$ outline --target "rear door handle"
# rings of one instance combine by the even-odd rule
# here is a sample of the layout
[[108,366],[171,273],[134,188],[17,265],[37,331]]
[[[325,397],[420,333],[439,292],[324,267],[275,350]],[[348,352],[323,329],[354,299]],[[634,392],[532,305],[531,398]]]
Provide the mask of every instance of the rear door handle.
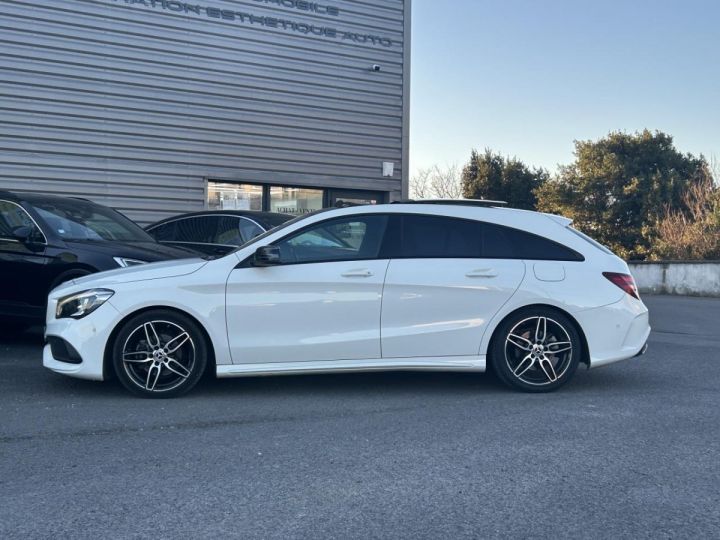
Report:
[[494,268],[479,268],[466,273],[466,277],[473,278],[492,278],[497,277],[498,273]]
[[354,270],[349,270],[341,274],[342,277],[351,278],[364,278],[373,276],[373,272],[368,269],[352,269]]

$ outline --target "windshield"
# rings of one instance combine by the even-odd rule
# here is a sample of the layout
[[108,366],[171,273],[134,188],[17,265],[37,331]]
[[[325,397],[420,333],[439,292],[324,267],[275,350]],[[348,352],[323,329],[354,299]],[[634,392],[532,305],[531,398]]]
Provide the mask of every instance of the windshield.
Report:
[[82,200],[58,198],[32,201],[32,205],[50,229],[64,240],[79,241],[111,241],[134,242],[154,242],[154,240],[137,225],[118,212],[106,207]]

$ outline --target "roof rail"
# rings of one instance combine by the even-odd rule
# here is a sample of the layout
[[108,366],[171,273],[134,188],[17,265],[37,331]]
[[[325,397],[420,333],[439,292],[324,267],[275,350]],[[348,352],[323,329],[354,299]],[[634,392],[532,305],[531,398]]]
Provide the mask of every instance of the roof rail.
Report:
[[504,201],[499,201],[480,199],[435,199],[413,200],[406,200],[396,201],[392,204],[438,204],[462,206],[491,207],[507,206],[508,203]]

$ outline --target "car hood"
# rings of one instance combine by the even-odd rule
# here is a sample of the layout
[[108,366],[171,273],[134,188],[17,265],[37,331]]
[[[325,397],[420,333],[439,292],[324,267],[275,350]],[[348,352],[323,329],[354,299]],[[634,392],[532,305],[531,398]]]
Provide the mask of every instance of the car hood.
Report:
[[198,258],[169,261],[151,263],[96,273],[69,281],[53,291],[54,294],[58,292],[64,293],[68,290],[83,290],[93,288],[108,288],[118,284],[174,277],[190,274],[206,265],[208,261]]
[[198,257],[196,252],[195,252],[150,241],[144,242],[95,241],[67,241],[66,239],[65,244],[71,248],[77,248],[104,254],[114,257],[120,257],[134,259],[149,262],[163,261],[175,259],[192,258]]

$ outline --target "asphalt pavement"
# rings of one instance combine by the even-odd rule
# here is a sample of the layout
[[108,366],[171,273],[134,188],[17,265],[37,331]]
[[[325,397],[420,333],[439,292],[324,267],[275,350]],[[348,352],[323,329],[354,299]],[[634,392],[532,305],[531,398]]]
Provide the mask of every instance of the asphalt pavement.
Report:
[[647,298],[653,331],[647,356],[591,371],[580,369],[571,384],[555,394],[527,395],[508,391],[491,376],[472,374],[402,373],[301,376],[204,381],[189,395],[177,400],[146,401],[127,394],[118,384],[78,381],[51,373],[41,367],[41,336],[34,332],[0,341],[0,538],[460,538],[718,538],[720,526],[720,300],[657,296]]

